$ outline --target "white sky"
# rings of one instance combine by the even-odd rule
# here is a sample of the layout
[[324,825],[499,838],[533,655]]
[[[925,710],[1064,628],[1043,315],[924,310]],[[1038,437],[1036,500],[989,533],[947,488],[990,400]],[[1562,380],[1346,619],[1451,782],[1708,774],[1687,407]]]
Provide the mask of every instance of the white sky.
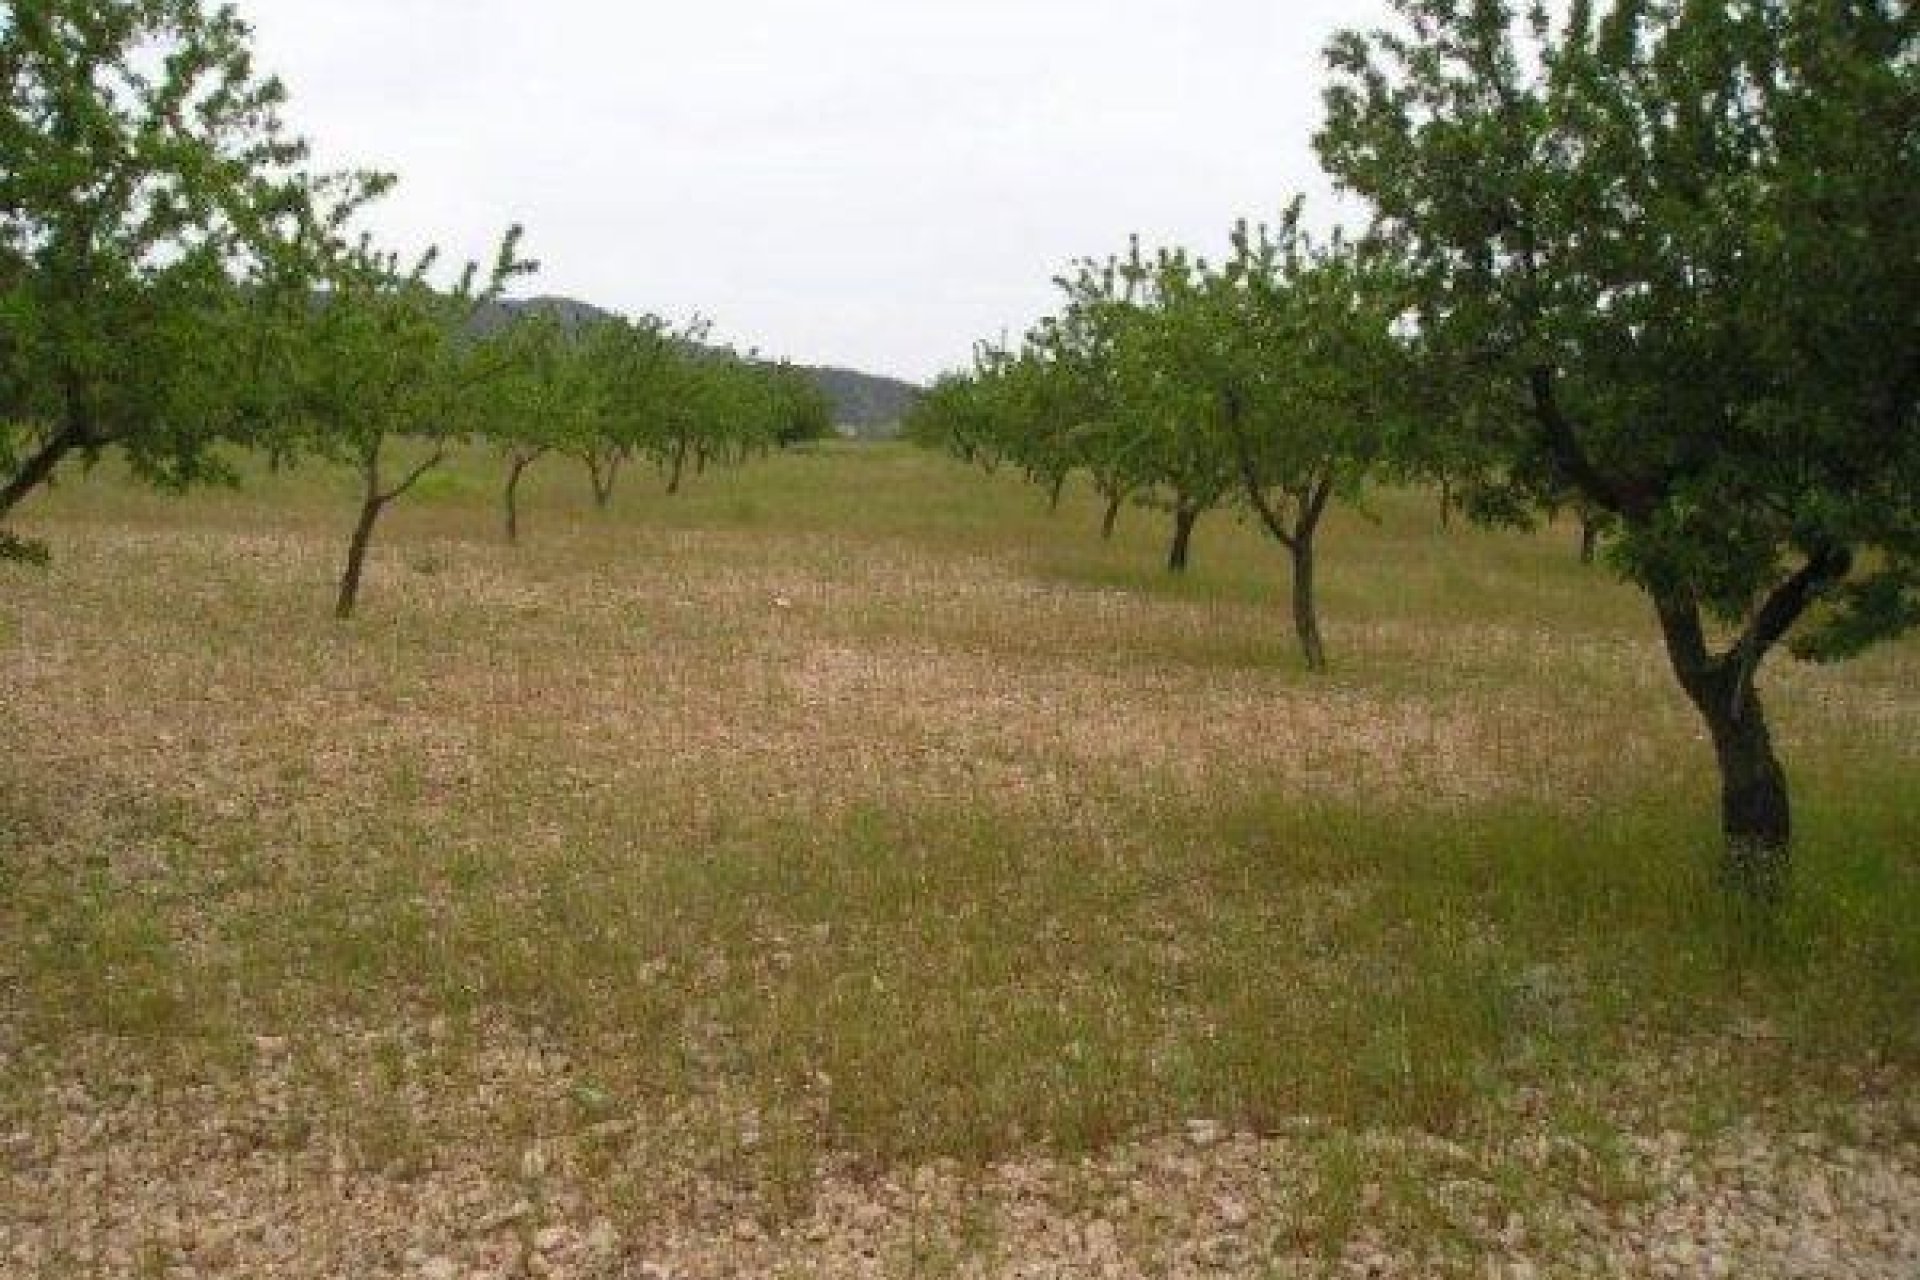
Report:
[[527,225],[526,251],[543,265],[528,292],[565,294],[617,310],[713,318],[718,336],[777,355],[923,379],[967,361],[974,339],[1022,329],[1054,305],[1050,278],[1073,258],[1121,250],[1129,233],[1212,250],[1237,216],[1271,217],[1293,191],[1305,191],[1325,218],[1332,208],[1308,142],[1319,118],[1320,50],[1336,26],[1375,24],[1381,0],[677,0],[237,0],[256,30],[260,65],[288,82],[293,126],[314,141],[321,165],[385,168],[402,179],[372,223],[399,250],[439,243],[455,258],[484,256],[507,223]]

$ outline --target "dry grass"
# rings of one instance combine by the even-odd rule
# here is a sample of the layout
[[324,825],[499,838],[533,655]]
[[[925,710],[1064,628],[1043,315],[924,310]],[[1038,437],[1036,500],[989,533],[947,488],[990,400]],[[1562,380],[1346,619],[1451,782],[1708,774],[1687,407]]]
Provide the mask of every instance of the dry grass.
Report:
[[[1155,574],[1159,519],[1140,511],[1103,547],[1088,499],[1050,520],[1032,494],[903,450],[796,455],[668,500],[632,491],[596,518],[575,475],[536,471],[525,547],[499,545],[485,461],[470,458],[382,528],[360,621],[325,617],[348,509],[340,476],[308,471],[181,503],[75,476],[33,513],[57,554],[49,572],[5,568],[0,860],[0,1201],[0,1274],[168,1274],[188,1260],[212,1274],[403,1274],[446,1252],[479,1267],[621,1272],[644,1245],[698,1275],[724,1272],[697,1242],[730,1237],[747,1275],[832,1254],[868,1188],[881,1275],[1011,1265],[1036,1235],[1118,1220],[1112,1248],[1155,1274],[1205,1262],[1207,1205],[1237,1194],[1228,1271],[1375,1248],[1423,1272],[1553,1249],[1502,1237],[1512,1212],[1577,1226],[1586,1208],[1665,1195],[1601,1156],[1643,1132],[1832,1129],[1872,1108],[1868,1133],[1833,1132],[1896,1179],[1861,1203],[1911,1201],[1916,1115],[1877,1102],[1911,1090],[1920,1061],[1920,651],[1908,643],[1842,669],[1774,668],[1766,684],[1802,806],[1801,892],[1780,936],[1757,951],[1724,919],[1697,866],[1712,833],[1709,760],[1632,593],[1572,562],[1572,535],[1440,534],[1417,495],[1384,495],[1377,522],[1346,516],[1328,536],[1329,679],[1299,670],[1279,605],[1281,557],[1223,517],[1203,526],[1193,581]],[[1237,1133],[1331,1135],[1192,1151],[1194,1191],[1167,1222],[1069,1202],[1036,1228],[1016,1184],[1038,1151],[1066,1162],[1036,1179],[1071,1202],[1075,1162],[1139,1161],[1197,1116]],[[1468,1208],[1408,1192],[1424,1164],[1367,1146],[1373,1133],[1448,1135],[1474,1151]],[[1508,1174],[1510,1146],[1531,1133],[1590,1152],[1557,1184]],[[927,1204],[884,1187],[933,1168]],[[1108,1239],[1047,1247],[1090,1266]],[[579,1228],[542,1252],[539,1224]],[[1918,1215],[1893,1216],[1893,1259]]]

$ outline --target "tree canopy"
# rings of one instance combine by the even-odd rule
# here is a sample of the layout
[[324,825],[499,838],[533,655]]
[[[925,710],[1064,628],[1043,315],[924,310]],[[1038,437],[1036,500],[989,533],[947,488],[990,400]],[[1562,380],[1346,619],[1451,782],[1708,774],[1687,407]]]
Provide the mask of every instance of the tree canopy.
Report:
[[275,314],[303,303],[321,255],[357,205],[386,186],[373,174],[318,178],[305,171],[306,148],[280,121],[283,88],[253,68],[247,28],[230,9],[187,0],[100,4],[20,0],[0,29],[0,339],[0,518],[46,482],[63,460],[118,447],[146,479],[177,486],[225,473],[211,441],[256,439],[276,421],[284,384]]

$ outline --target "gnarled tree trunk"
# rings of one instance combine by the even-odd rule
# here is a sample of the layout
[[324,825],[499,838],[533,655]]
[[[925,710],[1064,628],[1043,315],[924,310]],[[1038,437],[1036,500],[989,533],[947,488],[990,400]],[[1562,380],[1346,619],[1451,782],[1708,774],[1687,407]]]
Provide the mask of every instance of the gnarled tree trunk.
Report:
[[1787,777],[1774,751],[1765,714],[1750,673],[1722,660],[1702,671],[1678,672],[1693,704],[1705,720],[1713,747],[1721,785],[1721,823],[1725,843],[1720,865],[1722,883],[1748,899],[1771,905],[1783,897],[1790,873],[1791,811]]
[[1804,605],[1773,626],[1764,615],[1741,644],[1718,656],[1708,650],[1697,603],[1683,592],[1655,592],[1654,596],[1672,669],[1686,694],[1707,725],[1720,778],[1723,846],[1719,867],[1722,884],[1748,901],[1770,908],[1783,898],[1790,874],[1791,812],[1787,778],[1774,750],[1754,678],[1760,659]]
[[1109,496],[1101,526],[1101,538],[1106,541],[1110,541],[1114,535],[1123,500],[1121,495],[1113,494]]

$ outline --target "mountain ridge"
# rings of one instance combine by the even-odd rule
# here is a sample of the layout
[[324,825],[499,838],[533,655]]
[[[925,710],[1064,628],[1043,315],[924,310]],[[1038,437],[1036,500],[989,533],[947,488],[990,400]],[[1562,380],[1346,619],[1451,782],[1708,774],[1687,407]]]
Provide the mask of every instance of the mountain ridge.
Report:
[[[902,420],[926,388],[907,380],[839,366],[786,362],[812,380],[832,403],[835,423],[843,432],[870,439],[888,438],[897,434]],[[559,295],[539,295],[522,299],[504,299],[490,304],[476,317],[475,328],[489,333],[517,314],[540,313],[555,315],[570,328],[616,319],[619,314],[582,300]],[[762,363],[777,363],[750,351],[746,358]],[[708,350],[722,350],[707,344],[697,344]]]

